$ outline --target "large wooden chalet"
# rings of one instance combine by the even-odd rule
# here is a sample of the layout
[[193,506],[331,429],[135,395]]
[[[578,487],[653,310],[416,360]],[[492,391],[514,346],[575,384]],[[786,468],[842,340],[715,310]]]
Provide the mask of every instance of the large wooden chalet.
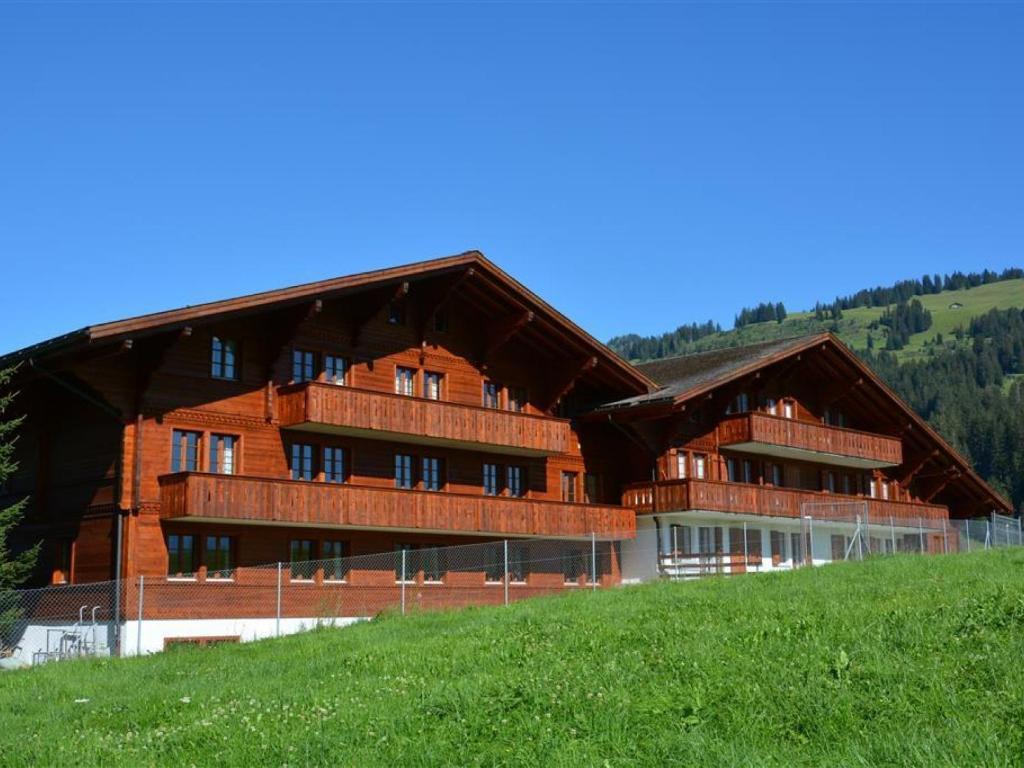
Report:
[[[96,325],[23,349],[0,360],[0,367],[17,363],[17,405],[27,416],[18,445],[20,470],[1,491],[0,503],[29,495],[31,504],[19,541],[44,541],[41,581],[76,583],[134,577],[216,579],[240,566],[503,539],[630,540],[646,530],[659,551],[753,552],[777,563],[807,558],[801,520],[815,504],[826,510],[848,501],[907,537],[920,523],[1010,510],[964,460],[831,335],[820,335],[631,366],[475,251],[471,253]],[[655,574],[657,560],[634,544],[617,548],[608,579]],[[522,573],[522,580],[561,584],[582,574]]]

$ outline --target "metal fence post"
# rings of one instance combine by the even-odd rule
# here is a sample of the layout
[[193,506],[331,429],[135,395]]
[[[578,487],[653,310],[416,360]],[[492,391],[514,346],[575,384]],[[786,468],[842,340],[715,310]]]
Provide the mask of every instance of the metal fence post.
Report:
[[896,540],[895,536],[894,521],[892,516],[890,516],[890,528],[892,549],[892,553],[895,555],[897,552]]
[[142,640],[142,632],[144,609],[144,575],[139,575],[139,582],[138,606],[137,621],[137,656],[141,656],[143,651]]
[[597,572],[596,549],[596,534],[592,530],[591,535],[591,573],[592,591],[596,591],[597,587]]
[[970,551],[970,520],[969,518],[965,520],[966,532],[966,547],[968,554]]
[[283,567],[280,561],[277,564],[276,604],[276,636],[281,637],[282,589],[282,575]]
[[943,553],[948,555],[948,547],[947,528],[945,519],[943,519]]
[[504,605],[509,606],[509,543],[507,539],[503,541],[504,547]]
[[919,517],[919,547],[921,553],[925,553],[925,549],[923,527],[923,519]]
[[989,549],[991,546],[991,528],[990,523],[987,519],[986,522],[985,548],[985,550]]
[[814,544],[813,525],[813,515],[807,515],[808,527],[808,553],[810,565],[814,566],[814,555],[813,548]]
[[1018,527],[1018,546],[1024,545],[1024,538],[1021,537],[1024,536],[1024,531],[1022,531],[1022,526],[1021,519],[1019,518],[1017,519]]
[[748,546],[747,525],[746,520],[743,523],[743,544],[744,566],[744,572],[747,569],[749,560]]
[[406,557],[407,551],[404,547],[401,551],[401,613],[404,617],[406,610]]
[[864,505],[864,521],[866,534],[866,538],[864,544],[864,548],[869,556],[871,553],[870,520],[869,507],[866,502]]

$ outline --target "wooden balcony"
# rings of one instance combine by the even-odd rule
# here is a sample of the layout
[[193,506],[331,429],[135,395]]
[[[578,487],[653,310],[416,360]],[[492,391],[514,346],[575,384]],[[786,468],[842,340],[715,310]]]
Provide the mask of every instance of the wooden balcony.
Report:
[[653,484],[645,483],[628,486],[623,495],[623,506],[631,507],[639,513],[665,513],[675,511],[702,510],[766,516],[795,518],[807,514],[813,517],[849,519],[866,511],[870,521],[903,520],[943,520],[948,518],[948,508],[938,505],[898,501],[740,483],[696,480],[670,480]]
[[593,532],[601,539],[632,538],[635,534],[635,515],[633,510],[611,505],[577,504],[540,500],[322,483],[200,473],[179,473],[160,477],[162,518],[244,522],[267,524],[426,531],[459,534],[560,537],[589,536]]
[[310,382],[280,388],[278,412],[280,425],[287,428],[326,433],[341,434],[419,444],[469,448],[482,448],[492,452],[532,456],[563,454],[571,450],[573,435],[568,420],[426,399],[323,383]]
[[869,469],[887,466],[895,466],[902,463],[902,444],[899,438],[783,418],[762,413],[746,413],[723,420],[718,426],[718,438],[720,446],[746,452],[825,464]]

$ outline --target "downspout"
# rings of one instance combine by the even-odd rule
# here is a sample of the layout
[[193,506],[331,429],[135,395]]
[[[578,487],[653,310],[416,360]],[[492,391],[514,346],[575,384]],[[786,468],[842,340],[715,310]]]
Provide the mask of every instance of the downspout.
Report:
[[116,535],[114,573],[115,591],[113,623],[115,655],[119,655],[121,635],[120,626],[120,609],[123,533],[123,516],[121,512],[120,501],[124,484],[123,471],[123,450],[126,426],[121,413],[105,403],[96,399],[40,366],[33,358],[28,358],[29,367],[54,383],[94,406],[117,421],[120,431],[119,447],[116,455],[113,497]]

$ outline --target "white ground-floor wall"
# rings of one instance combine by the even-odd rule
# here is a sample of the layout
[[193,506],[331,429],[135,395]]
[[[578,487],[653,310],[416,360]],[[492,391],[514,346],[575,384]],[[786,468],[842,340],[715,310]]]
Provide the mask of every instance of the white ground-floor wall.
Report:
[[[252,618],[125,621],[121,626],[121,656],[155,653],[164,650],[168,641],[180,640],[193,641],[211,639],[244,642],[302,632],[321,626],[346,626],[366,619],[348,617],[331,619],[310,617],[306,618]],[[116,644],[113,622],[80,625],[75,623],[40,622],[25,624],[18,628],[18,636],[12,655],[3,661],[5,667],[20,667],[80,656],[110,656]]]
[[766,572],[786,570],[812,562],[817,566],[839,559],[858,559],[873,549],[887,554],[897,550],[897,538],[920,533],[918,527],[887,526],[883,531],[873,529],[859,541],[857,521],[769,517],[700,510],[637,516],[637,537],[621,543],[621,569],[623,583],[636,583],[666,576],[683,578],[694,577],[707,572],[708,564],[715,564],[719,573]]

